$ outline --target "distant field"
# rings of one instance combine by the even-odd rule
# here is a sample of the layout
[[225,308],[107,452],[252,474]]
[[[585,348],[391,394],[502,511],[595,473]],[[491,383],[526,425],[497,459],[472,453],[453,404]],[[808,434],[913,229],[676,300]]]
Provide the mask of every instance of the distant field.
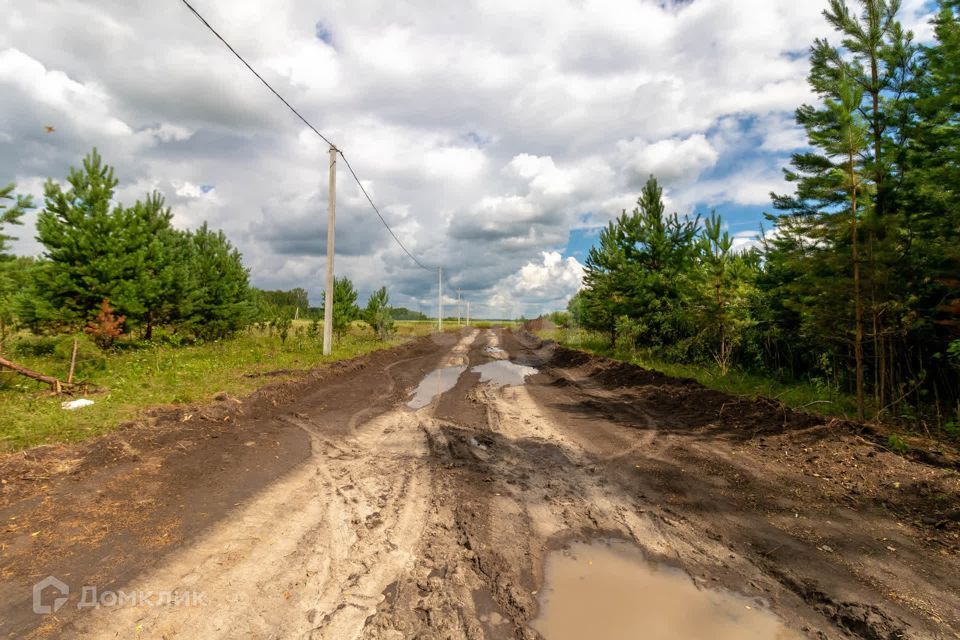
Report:
[[[204,400],[219,392],[237,395],[247,393],[264,384],[263,379],[245,377],[246,374],[280,370],[292,370],[288,377],[327,362],[345,359],[400,344],[416,336],[427,335],[435,329],[435,323],[421,321],[397,322],[395,335],[385,343],[377,341],[368,327],[356,322],[345,339],[335,342],[332,356],[322,356],[322,341],[310,334],[311,321],[297,320],[284,345],[275,333],[251,329],[232,339],[191,346],[174,346],[145,343],[121,343],[117,351],[102,355],[94,349],[84,349],[79,360],[77,378],[105,388],[106,392],[89,395],[96,404],[73,412],[59,408],[63,398],[50,395],[43,385],[8,371],[0,371],[0,451],[12,451],[40,444],[75,441],[105,432],[132,418],[144,407],[171,404],[184,404]],[[7,342],[4,352],[8,357],[29,368],[65,379],[69,365],[70,337],[42,338],[20,336]]]

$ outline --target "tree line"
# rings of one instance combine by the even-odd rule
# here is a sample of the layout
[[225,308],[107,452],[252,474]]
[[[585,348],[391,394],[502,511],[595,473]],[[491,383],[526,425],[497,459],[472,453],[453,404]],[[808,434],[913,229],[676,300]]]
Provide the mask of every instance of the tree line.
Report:
[[[104,312],[123,317],[129,330],[141,330],[145,339],[151,339],[156,326],[171,325],[202,339],[225,338],[245,326],[252,312],[248,272],[238,251],[221,231],[211,230],[206,223],[193,232],[175,229],[172,224],[172,212],[157,191],[129,206],[114,201],[117,181],[113,167],[105,164],[95,148],[82,162],[82,168],[71,168],[65,186],[49,179],[44,188],[44,205],[37,215],[36,237],[44,249],[40,259],[11,259],[5,245],[1,280],[6,293],[0,300],[1,315],[36,333],[77,332]],[[7,212],[6,224],[16,224],[33,202],[23,196]]]
[[831,0],[824,16],[836,34],[838,45],[825,38],[813,42],[808,81],[821,103],[797,108],[796,121],[806,132],[810,149],[794,155],[784,174],[791,191],[771,196],[777,213],[769,214],[759,247],[737,252],[720,218],[665,214],[660,184],[651,176],[631,213],[625,212],[604,229],[586,261],[585,287],[569,304],[572,315],[587,327],[607,332],[613,342],[650,348],[676,361],[716,363],[723,373],[734,365],[792,379],[817,379],[856,395],[859,417],[875,415],[934,416],[939,425],[960,431],[960,150],[960,0],[941,0],[933,23],[936,39],[931,46],[917,46],[898,20],[898,0],[859,0],[855,12],[842,0]]
[[[87,333],[101,346],[108,349],[121,334],[138,332],[143,339],[152,340],[157,327],[194,339],[215,340],[229,337],[255,322],[275,328],[284,339],[295,316],[313,320],[313,333],[318,335],[324,308],[311,308],[306,290],[271,291],[252,288],[240,253],[222,232],[210,229],[206,222],[194,232],[173,228],[173,214],[160,193],[154,192],[128,206],[116,201],[117,177],[95,149],[83,159],[81,167],[71,169],[64,186],[50,179],[44,186],[44,206],[38,213],[35,236],[44,249],[39,258],[12,256],[8,230],[36,205],[30,197],[14,195],[14,184],[0,188],[0,349],[14,328],[25,328],[36,334]],[[394,316],[385,287],[373,293],[365,309],[358,308],[356,290],[348,277],[335,278],[333,332],[341,338],[355,320],[365,320],[380,339],[387,339],[393,328]]]

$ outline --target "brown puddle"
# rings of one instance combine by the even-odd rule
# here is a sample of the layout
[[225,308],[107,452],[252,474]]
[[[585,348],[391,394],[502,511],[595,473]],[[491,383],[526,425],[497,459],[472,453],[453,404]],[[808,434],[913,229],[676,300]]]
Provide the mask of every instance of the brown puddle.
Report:
[[538,373],[537,369],[532,367],[521,365],[505,360],[494,360],[483,364],[475,366],[470,371],[481,374],[481,382],[491,382],[498,386],[502,386],[506,385],[511,386],[520,385],[524,383],[526,377]]
[[637,546],[622,541],[598,540],[591,543],[574,543],[547,556],[545,586],[539,594],[541,611],[531,626],[547,640],[581,640],[585,638],[601,638],[609,640],[799,640],[802,636],[785,628],[780,620],[753,600],[725,592],[698,589],[686,573],[681,570],[648,561]]
[[407,406],[413,409],[419,409],[427,405],[437,396],[453,388],[457,383],[461,374],[466,370],[466,366],[450,366],[434,370],[424,377],[414,392],[413,397],[407,402]]

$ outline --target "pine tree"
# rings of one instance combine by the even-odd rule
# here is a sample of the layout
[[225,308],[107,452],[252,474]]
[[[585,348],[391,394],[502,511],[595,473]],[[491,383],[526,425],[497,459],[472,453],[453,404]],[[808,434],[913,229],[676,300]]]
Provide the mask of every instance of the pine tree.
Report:
[[96,149],[83,160],[82,169],[72,168],[68,177],[69,188],[65,191],[51,179],[45,184],[45,209],[38,214],[37,239],[44,245],[46,264],[37,273],[37,302],[33,319],[39,322],[77,324],[95,315],[103,299],[117,300],[117,290],[125,275],[123,265],[126,259],[126,248],[121,240],[124,231],[118,223],[119,219],[110,208],[117,182],[113,168],[104,164]]
[[[357,304],[358,295],[352,282],[346,277],[335,277],[333,293],[333,316],[332,331],[338,338],[342,338],[349,329],[352,322],[360,318],[360,310]],[[326,304],[325,291],[322,300],[322,305]]]
[[190,279],[188,262],[181,256],[182,240],[172,226],[172,214],[160,193],[151,193],[142,201],[137,201],[134,206],[118,212],[129,242],[125,259],[125,279],[118,287],[118,297],[115,301],[119,308],[143,327],[145,339],[152,339],[154,325],[169,322],[176,319],[179,303],[188,293],[184,287]]
[[221,231],[212,231],[205,222],[197,231],[181,236],[186,240],[182,247],[183,254],[188,256],[189,278],[184,287],[186,292],[178,314],[195,335],[204,339],[213,340],[225,338],[247,326],[253,315],[253,305],[250,292],[248,271],[244,268],[241,255]]
[[637,206],[630,215],[625,211],[600,233],[599,243],[589,251],[585,266],[583,305],[590,327],[610,332],[611,343],[616,342],[617,319],[625,316],[640,323],[638,334],[649,344],[655,345],[674,341],[681,331],[678,326],[682,321],[690,271],[695,252],[695,239],[699,226],[699,216],[693,220],[681,220],[676,212],[666,216],[662,196],[663,190],[651,175],[637,201]]
[[865,286],[869,300],[875,400],[879,408],[883,406],[891,372],[887,370],[887,343],[903,329],[904,304],[911,294],[899,286],[903,280],[896,274],[910,245],[902,240],[910,234],[905,211],[897,206],[902,197],[903,152],[910,129],[904,114],[916,83],[918,49],[912,42],[912,34],[905,32],[897,19],[901,0],[858,0],[860,15],[855,17],[842,0],[833,0],[824,16],[842,37],[841,49],[828,49],[833,73],[848,75],[863,91],[862,104],[858,105],[867,129],[869,151],[865,153],[864,170],[871,197],[863,199],[862,222],[866,237],[861,252],[866,270]]
[[[10,259],[8,242],[17,238],[7,235],[3,233],[5,225],[22,225],[21,219],[28,209],[34,208],[31,196],[13,195],[15,184],[9,184],[4,187],[0,187],[0,260]],[[4,200],[14,200],[13,205],[8,205],[3,203]]]
[[591,247],[585,262],[584,289],[579,299],[578,314],[585,328],[609,332],[611,345],[616,342],[616,322],[618,317],[625,314],[628,308],[626,297],[628,286],[625,275],[626,257],[618,240],[621,235],[619,229],[624,224],[625,212],[617,222],[611,222],[600,232],[598,244]]
[[365,311],[364,309],[363,319],[373,330],[379,340],[383,341],[388,338],[393,329],[394,323],[389,304],[389,298],[386,287],[382,287],[370,295]]
[[[19,276],[25,272],[23,259],[16,260],[9,253],[8,241],[16,239],[3,233],[5,225],[22,225],[21,219],[28,209],[33,208],[32,199],[28,196],[13,196],[15,185],[10,184],[0,189],[0,352],[15,320],[14,311],[15,297],[25,284]],[[3,200],[13,200],[12,206],[3,204]],[[28,258],[26,262],[33,263]]]
[[733,251],[733,241],[728,232],[723,230],[723,224],[720,216],[713,212],[706,220],[698,242],[701,283],[702,316],[699,320],[699,333],[712,341],[711,354],[722,375],[726,375],[732,364],[735,350],[739,347],[745,331],[751,323],[749,300],[755,275],[759,268],[759,255],[755,252],[738,253]]
[[[901,216],[896,206],[900,150],[906,130],[896,121],[914,78],[916,49],[896,19],[899,0],[857,0],[862,10],[859,18],[853,15],[844,0],[832,0],[824,16],[841,36],[843,46],[836,48],[824,39],[817,39],[812,47],[809,83],[824,101],[823,107],[801,106],[796,116],[817,151],[794,155],[787,179],[797,185],[793,196],[774,196],[774,205],[794,218],[804,218],[808,242],[802,253],[794,252],[792,260],[808,260],[792,290],[797,293],[805,325],[830,342],[846,343],[851,332],[858,414],[863,415],[866,371],[864,351],[864,309],[869,307],[872,327],[874,388],[879,409],[887,374],[882,342],[885,331],[882,318],[894,305],[895,267],[901,250]],[[846,283],[846,297],[837,288],[837,283]],[[863,264],[868,267],[864,283]],[[852,306],[838,302],[850,299]]]

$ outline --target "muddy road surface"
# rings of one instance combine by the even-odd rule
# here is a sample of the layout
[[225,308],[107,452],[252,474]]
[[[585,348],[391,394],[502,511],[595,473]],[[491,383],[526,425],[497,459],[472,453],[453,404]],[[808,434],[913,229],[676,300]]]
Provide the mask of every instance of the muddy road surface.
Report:
[[[210,405],[161,409],[110,435],[76,446],[39,448],[0,459],[0,637],[421,639],[480,638],[960,638],[960,474],[948,463],[895,456],[854,426],[792,412],[771,401],[733,398],[684,381],[543,343],[531,336],[500,330],[463,329],[320,370],[297,381],[272,384],[243,401],[223,396]],[[35,594],[32,586],[49,575],[58,579]]]

